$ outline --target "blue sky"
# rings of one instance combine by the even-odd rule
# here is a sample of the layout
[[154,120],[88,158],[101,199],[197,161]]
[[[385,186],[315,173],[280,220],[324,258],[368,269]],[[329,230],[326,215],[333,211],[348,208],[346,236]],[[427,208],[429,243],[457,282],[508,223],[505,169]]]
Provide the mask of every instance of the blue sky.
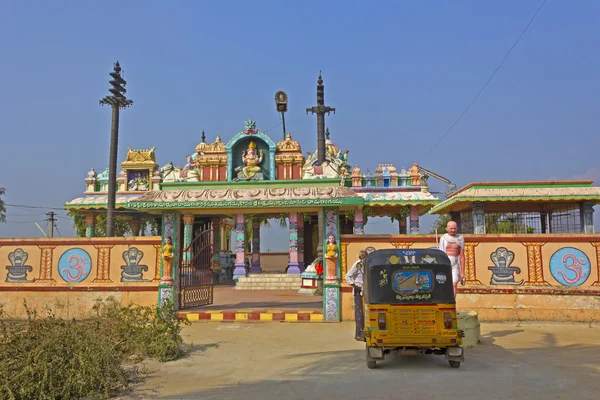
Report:
[[[3,81],[0,108],[2,155],[0,159],[0,185],[7,188],[6,203],[57,207],[84,192],[86,172],[93,166],[98,172],[108,165],[110,109],[100,107],[97,101],[108,93],[108,75],[115,60],[122,62],[133,107],[121,114],[120,161],[128,148],[156,148],[160,165],[170,161],[182,165],[199,140],[203,129],[211,142],[218,133],[226,140],[241,129],[245,120],[252,117],[263,131],[280,123],[272,101],[276,90],[286,90],[291,101],[285,124],[307,152],[316,148],[316,120],[303,111],[314,104],[316,77],[322,69],[326,87],[326,103],[337,108],[337,113],[325,121],[337,146],[350,149],[350,163],[373,170],[379,162],[409,167],[414,161],[454,181],[459,187],[473,181],[590,178],[600,180],[598,162],[600,107],[599,1],[548,1],[506,62],[471,109],[438,147],[424,156],[463,111],[510,48],[542,1],[472,1],[310,1],[284,2],[280,1],[78,2],[4,2],[0,4],[0,44],[3,54],[0,70]],[[0,224],[0,237],[37,237],[40,233],[32,221],[42,221],[45,210],[8,208],[7,224]],[[271,233],[264,241],[267,248],[285,248],[288,242]],[[396,227],[376,219],[367,232],[392,232]],[[59,218],[59,229],[64,236],[74,234],[67,219]],[[280,126],[269,133],[278,140],[282,133]],[[432,182],[433,189],[443,190],[445,185]],[[431,218],[423,221],[427,230]]]

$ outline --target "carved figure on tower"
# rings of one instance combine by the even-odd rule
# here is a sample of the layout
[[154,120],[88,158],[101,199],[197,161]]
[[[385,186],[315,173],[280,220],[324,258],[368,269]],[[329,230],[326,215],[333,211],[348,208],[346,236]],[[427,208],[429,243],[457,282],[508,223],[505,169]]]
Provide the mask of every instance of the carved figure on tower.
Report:
[[244,165],[236,168],[236,172],[238,172],[237,178],[234,180],[263,180],[264,176],[262,170],[260,166],[263,160],[263,151],[261,150],[257,153],[256,145],[252,140],[249,145],[247,150],[242,153],[242,161]]

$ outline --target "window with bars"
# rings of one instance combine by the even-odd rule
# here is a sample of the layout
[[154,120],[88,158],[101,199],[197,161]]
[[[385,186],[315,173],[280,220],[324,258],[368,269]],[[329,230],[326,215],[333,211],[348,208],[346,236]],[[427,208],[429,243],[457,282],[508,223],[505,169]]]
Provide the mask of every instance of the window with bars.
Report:
[[[560,207],[554,207],[551,211],[539,213],[529,212],[497,213],[485,213],[485,232],[488,234],[530,234],[553,233],[582,233],[581,216],[580,209],[571,205]],[[460,231],[463,233],[470,233],[474,232],[473,216],[472,212],[462,212],[460,215]]]

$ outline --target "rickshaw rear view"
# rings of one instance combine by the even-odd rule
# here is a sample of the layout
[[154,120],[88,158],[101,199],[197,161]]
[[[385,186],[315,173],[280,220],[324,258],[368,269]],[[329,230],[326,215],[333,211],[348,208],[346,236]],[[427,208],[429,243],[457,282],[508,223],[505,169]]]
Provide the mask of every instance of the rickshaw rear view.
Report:
[[458,368],[464,359],[462,344],[463,333],[458,330],[455,300],[453,290],[451,263],[445,253],[435,249],[391,249],[374,251],[364,260],[364,303],[366,350],[366,359],[368,368],[375,368],[377,360],[381,360],[394,349],[402,354],[429,354],[444,355],[452,367]]

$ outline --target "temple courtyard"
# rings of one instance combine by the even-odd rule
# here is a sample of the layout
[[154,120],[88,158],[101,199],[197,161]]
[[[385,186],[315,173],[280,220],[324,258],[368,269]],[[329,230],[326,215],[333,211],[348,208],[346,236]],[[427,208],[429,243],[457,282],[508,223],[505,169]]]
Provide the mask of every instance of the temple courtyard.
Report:
[[122,399],[281,399],[412,399],[597,399],[600,391],[600,338],[598,325],[573,324],[481,323],[482,342],[475,347],[465,350],[466,362],[458,369],[451,368],[442,356],[390,356],[374,370],[367,369],[364,359],[364,345],[353,340],[353,322],[343,322],[338,324],[266,323],[229,323],[195,322],[184,329],[183,336],[186,343],[193,343],[192,353],[178,361],[166,363],[148,362],[149,376],[133,386],[133,392],[122,395]]

